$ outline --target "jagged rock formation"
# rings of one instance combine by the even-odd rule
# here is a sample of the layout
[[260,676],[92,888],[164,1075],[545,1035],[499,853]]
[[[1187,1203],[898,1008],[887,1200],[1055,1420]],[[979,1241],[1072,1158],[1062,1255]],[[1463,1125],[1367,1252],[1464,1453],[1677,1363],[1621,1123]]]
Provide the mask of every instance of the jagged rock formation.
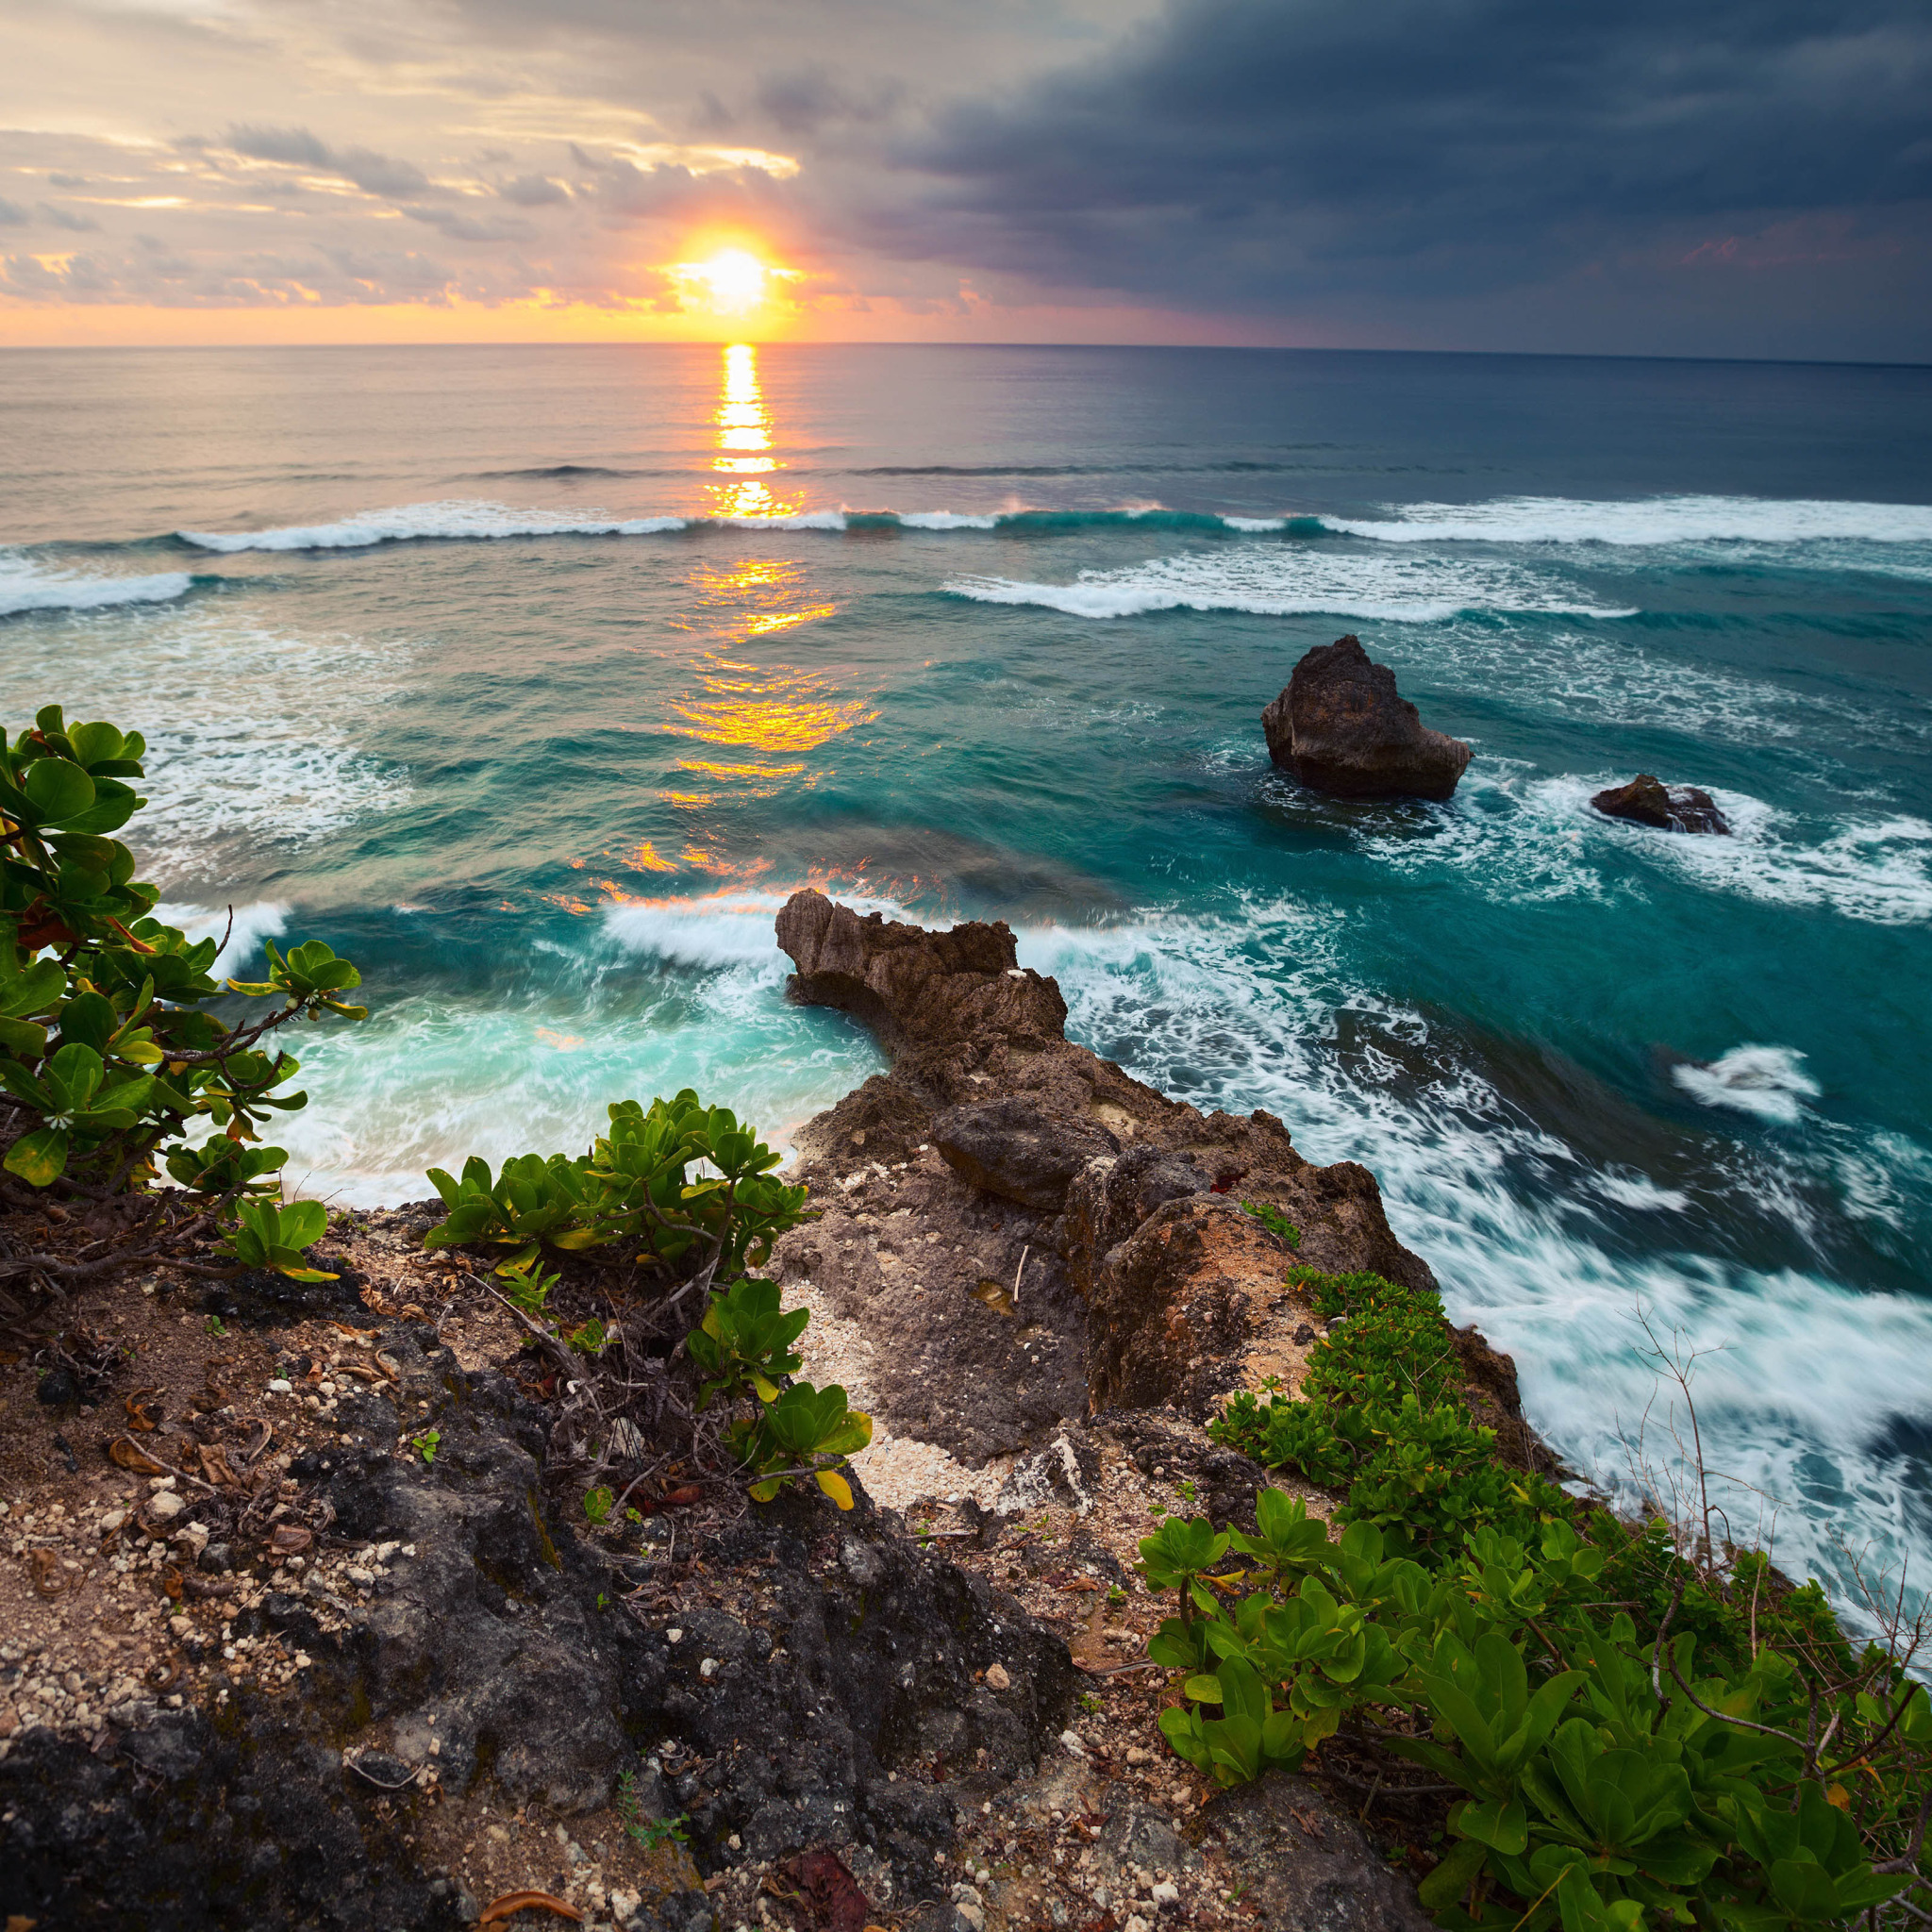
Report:
[[1290,684],[1261,714],[1272,760],[1308,787],[1348,798],[1409,796],[1442,802],[1451,796],[1472,755],[1470,745],[1423,725],[1415,706],[1400,697],[1392,669],[1372,661],[1357,637],[1352,634],[1307,652],[1294,668]]
[[[798,967],[791,996],[853,1011],[873,1025],[894,1064],[808,1125],[801,1139],[816,1191],[836,1200],[857,1166],[910,1160],[904,1202],[941,1254],[922,1258],[921,1289],[934,1291],[969,1230],[982,1246],[989,1211],[1002,1220],[1007,1249],[1035,1256],[1020,1292],[1056,1325],[1062,1387],[1072,1395],[1071,1357],[1083,1353],[1087,1406],[1176,1404],[1204,1415],[1231,1389],[1296,1368],[1305,1346],[1291,1340],[1303,1318],[1284,1298],[1280,1277],[1293,1258],[1331,1271],[1370,1270],[1418,1287],[1434,1286],[1430,1271],[1390,1230],[1374,1176],[1354,1162],[1318,1168],[1298,1154],[1280,1120],[1259,1111],[1245,1119],[1174,1102],[1064,1036],[1065,1005],[1054,981],[1018,966],[1014,934],[1003,924],[970,923],[941,933],[855,912],[810,890],[793,895],[777,916],[778,942]],[[976,1461],[1021,1441],[998,1441],[983,1417],[968,1433],[959,1419],[907,1408],[891,1420]],[[788,1253],[850,1300],[862,1296],[845,1256],[852,1245],[835,1224],[797,1240]],[[1243,1198],[1273,1206],[1303,1230],[1294,1256],[1241,1208]],[[953,1344],[986,1327],[989,1348],[999,1342],[1000,1321],[963,1311]],[[995,1361],[974,1364],[1003,1396]],[[1012,1361],[1007,1387],[1024,1380],[1025,1361]]]
[[1729,835],[1732,829],[1708,793],[1695,787],[1665,787],[1654,774],[1641,774],[1626,785],[1596,792],[1591,801],[1595,809],[1607,815],[1625,819],[1658,829],[1699,834]]

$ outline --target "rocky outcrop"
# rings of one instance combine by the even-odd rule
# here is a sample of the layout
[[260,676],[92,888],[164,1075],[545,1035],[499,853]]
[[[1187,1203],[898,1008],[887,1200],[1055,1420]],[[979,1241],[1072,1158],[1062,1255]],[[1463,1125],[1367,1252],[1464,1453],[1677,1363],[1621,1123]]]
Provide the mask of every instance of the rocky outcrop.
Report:
[[1654,774],[1641,774],[1626,785],[1599,791],[1591,798],[1592,807],[1602,813],[1664,830],[1701,834],[1729,835],[1732,829],[1708,793],[1693,786],[1665,787]]
[[[1307,1312],[1282,1284],[1296,1259],[1334,1272],[1367,1270],[1419,1287],[1434,1286],[1429,1268],[1392,1235],[1373,1175],[1353,1162],[1319,1168],[1303,1158],[1274,1116],[1209,1114],[1164,1096],[1064,1036],[1065,1005],[1053,979],[1020,969],[1008,927],[970,923],[940,934],[856,913],[808,891],[794,895],[778,915],[778,941],[799,967],[791,996],[839,1006],[874,1024],[893,1063],[801,1134],[808,1181],[833,1201],[864,1191],[874,1162],[907,1164],[881,1183],[917,1231],[916,1274],[882,1270],[876,1282],[858,1281],[859,1245],[827,1225],[789,1239],[782,1256],[828,1287],[835,1307],[908,1340],[905,1403],[888,1420],[974,1462],[1037,1443],[1044,1418],[1037,1409],[1082,1361],[1087,1407],[1173,1404],[1204,1415],[1232,1390],[1298,1374]],[[993,1355],[937,1379],[909,1370],[943,1307],[953,1309],[946,1349],[984,1342]],[[1009,1282],[1047,1337],[1040,1343],[986,1311],[1007,1300]],[[1292,1253],[1240,1206],[1244,1199],[1274,1208],[1302,1231]],[[991,1213],[1009,1277],[972,1261],[992,1246]],[[889,1392],[900,1382],[897,1356],[878,1373]],[[996,1413],[1010,1414],[1016,1432],[1003,1441]],[[1030,1406],[1020,1432],[1017,1390]]]
[[1353,634],[1307,652],[1296,665],[1289,685],[1261,715],[1273,762],[1313,789],[1348,798],[1408,796],[1442,802],[1451,796],[1472,755],[1470,745],[1423,725],[1415,706],[1400,697],[1392,669],[1373,661]]

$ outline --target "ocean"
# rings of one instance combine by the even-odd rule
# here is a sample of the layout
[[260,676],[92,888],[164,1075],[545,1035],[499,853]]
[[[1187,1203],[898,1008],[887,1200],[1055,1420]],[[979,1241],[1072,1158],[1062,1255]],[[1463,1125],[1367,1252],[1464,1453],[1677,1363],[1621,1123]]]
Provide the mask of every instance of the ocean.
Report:
[[[179,924],[231,935],[224,966],[242,974],[267,937],[323,937],[362,965],[372,1018],[300,1042],[310,1104],[284,1135],[302,1191],[358,1205],[423,1197],[426,1166],[586,1144],[609,1101],[693,1086],[782,1139],[881,1063],[843,1016],[786,1007],[772,916],[800,884],[927,923],[1001,916],[1068,996],[1074,1037],[1199,1106],[1276,1111],[1311,1159],[1360,1159],[1380,1177],[1393,1225],[1440,1274],[1451,1311],[1516,1355],[1531,1419],[1578,1468],[1626,1499],[1668,1484],[1674,1455],[1647,1335],[1690,1353],[1703,1437],[1731,1528],[1855,1596],[1851,1565],[1924,1579],[1932,1543],[1932,369],[1300,352],[742,346],[7,352],[0,374],[0,719],[18,730],[44,702],[144,730],[153,750],[137,849]],[[1338,803],[1271,770],[1257,717],[1307,649],[1353,630],[1430,723],[1474,742],[1471,768],[1448,805]],[[1594,815],[1591,792],[1642,770],[1713,792],[1735,838],[1664,835]]]

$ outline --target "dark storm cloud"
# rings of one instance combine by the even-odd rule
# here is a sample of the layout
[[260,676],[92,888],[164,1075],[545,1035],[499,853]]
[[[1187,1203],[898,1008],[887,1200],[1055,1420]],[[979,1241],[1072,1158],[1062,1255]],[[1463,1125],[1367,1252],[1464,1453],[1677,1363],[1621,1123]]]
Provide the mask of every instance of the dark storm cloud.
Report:
[[343,177],[367,193],[389,198],[421,193],[431,186],[427,175],[411,163],[360,147],[333,149],[307,128],[231,127],[225,142],[231,151],[245,158],[308,168]]
[[901,251],[977,259],[991,267],[1187,301],[1264,305],[1317,291],[1400,289],[1411,295],[1490,291],[1564,273],[1609,250],[1676,245],[1689,229],[1846,211],[1923,250],[1932,180],[1932,15],[1894,0],[1737,0],[1701,6],[1660,0],[1607,8],[1552,7],[1544,0],[1391,0],[1341,8],[1324,0],[1171,0],[1166,11],[1105,61],[1040,80],[1010,101],[958,104],[899,158],[938,177],[934,200],[880,220]]

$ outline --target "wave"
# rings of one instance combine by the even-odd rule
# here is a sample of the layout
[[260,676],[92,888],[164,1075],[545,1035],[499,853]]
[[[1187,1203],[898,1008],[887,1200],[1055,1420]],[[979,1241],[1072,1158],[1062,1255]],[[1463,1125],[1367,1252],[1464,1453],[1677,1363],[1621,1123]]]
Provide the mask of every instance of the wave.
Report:
[[216,581],[177,571],[135,576],[75,576],[47,572],[23,559],[0,557],[0,618],[30,612],[63,610],[82,611],[130,604],[171,602],[186,595],[198,583]]
[[[1734,830],[1729,837],[1668,832],[1607,817],[1591,806],[1592,794],[1628,777],[1608,773],[1539,777],[1528,766],[1479,754],[1451,807],[1427,808],[1425,826],[1418,826],[1415,807],[1352,808],[1343,822],[1357,851],[1389,870],[1409,873],[1458,872],[1471,889],[1502,903],[1609,898],[1641,886],[1645,874],[1659,868],[1695,888],[1786,908],[1821,909],[1871,925],[1914,925],[1932,921],[1932,824],[1907,817],[1843,818],[1811,829],[1747,793],[1707,787]],[[1278,810],[1335,817],[1332,804],[1270,773],[1260,778],[1261,795]],[[1238,747],[1251,766],[1253,746]]]
[[1331,533],[1401,543],[1451,541],[1652,546],[1730,540],[1788,543],[1837,539],[1890,543],[1932,542],[1932,506],[1818,500],[1782,500],[1710,495],[1677,495],[1629,501],[1590,501],[1560,498],[1515,497],[1468,505],[1428,503],[1391,506],[1387,518],[1358,519],[1324,514],[1319,523]]
[[1179,555],[1115,571],[1086,571],[1068,585],[1032,583],[987,575],[957,576],[941,587],[951,594],[985,603],[1039,606],[1086,619],[1111,619],[1181,608],[1279,616],[1320,613],[1388,622],[1434,624],[1468,612],[1535,612],[1612,619],[1636,615],[1635,608],[1604,607],[1578,601],[1572,586],[1513,564],[1468,558],[1418,558],[1297,546],[1256,552]]
[[197,904],[162,902],[155,906],[154,916],[164,924],[179,928],[192,941],[216,936],[224,941],[209,971],[217,976],[235,974],[259,954],[265,941],[284,934],[291,907],[285,902],[260,901],[235,907],[208,908]]
[[1804,1054],[1780,1046],[1742,1045],[1707,1064],[1683,1061],[1671,1070],[1675,1084],[1707,1106],[1727,1108],[1783,1124],[1796,1124],[1804,1115],[1803,1101],[1822,1094],[1820,1084],[1801,1071]]
[[[629,901],[611,906],[604,914],[604,932],[625,951],[681,967],[703,970],[758,969],[761,979],[775,984],[791,972],[790,962],[777,951],[773,929],[776,915],[794,889],[779,890],[725,890],[708,895]],[[896,920],[913,917],[896,901],[841,890],[836,897],[863,914],[877,911]],[[949,922],[923,919],[929,928],[942,927]]]
[[1140,526],[1218,535],[1292,534],[1320,537],[1324,525],[1313,516],[1257,518],[1169,509],[1160,504],[1131,504],[1105,509],[1058,509],[1019,507],[986,512],[838,508],[777,516],[663,515],[617,519],[593,510],[542,510],[467,499],[451,499],[361,513],[331,523],[234,532],[176,531],[176,539],[194,547],[223,553],[360,548],[390,542],[426,541],[477,541],[560,536],[641,537],[717,529],[837,533],[898,529],[924,532],[1004,530],[1042,534],[1115,526]]

